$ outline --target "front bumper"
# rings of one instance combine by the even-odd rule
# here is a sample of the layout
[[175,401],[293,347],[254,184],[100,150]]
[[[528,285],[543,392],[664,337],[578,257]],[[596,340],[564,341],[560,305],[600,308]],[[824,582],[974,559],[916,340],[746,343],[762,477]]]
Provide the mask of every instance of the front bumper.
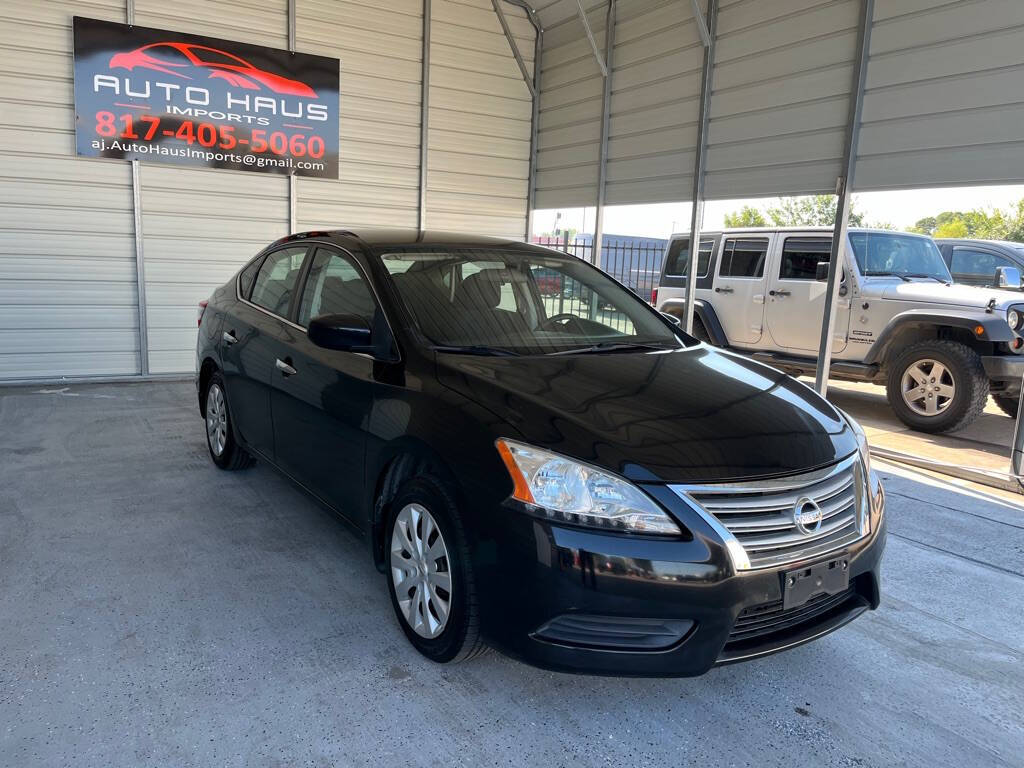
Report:
[[1024,355],[1019,356],[1013,355],[992,355],[981,358],[986,375],[991,382],[1001,382],[1012,383],[1019,386],[1024,375]]
[[[484,547],[476,567],[480,579],[482,628],[489,641],[505,653],[537,666],[558,671],[625,676],[697,676],[717,665],[747,660],[793,647],[825,635],[879,604],[880,563],[885,541],[884,495],[879,485],[871,489],[878,501],[869,535],[833,554],[776,568],[735,573],[723,543],[712,530],[695,521],[691,541],[620,535],[560,526],[506,510],[516,530]],[[738,640],[730,637],[738,620],[782,601],[783,573],[841,555],[849,566],[850,593],[834,597],[825,610],[781,629],[773,634]],[[598,647],[581,642],[556,641],[543,637],[547,627],[568,617],[577,628],[597,627],[602,617],[618,620],[620,633],[639,631],[620,623],[640,621],[644,631],[655,625],[664,633],[679,631],[683,637],[665,648],[647,650],[606,643]]]

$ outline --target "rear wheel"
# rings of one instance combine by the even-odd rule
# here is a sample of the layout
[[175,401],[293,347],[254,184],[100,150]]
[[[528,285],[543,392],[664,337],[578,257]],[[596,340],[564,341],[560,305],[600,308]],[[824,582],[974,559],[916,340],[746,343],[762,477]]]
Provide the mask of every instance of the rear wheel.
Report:
[[463,661],[478,655],[487,649],[480,637],[475,586],[465,535],[454,496],[442,482],[428,475],[410,479],[401,486],[392,503],[386,539],[389,543],[387,575],[392,604],[401,627],[412,645],[427,658],[440,663]]
[[699,318],[695,317],[693,324],[693,330],[692,335],[699,340],[708,344],[713,344],[707,331],[703,323]]
[[916,430],[933,433],[959,430],[969,425],[981,414],[988,396],[989,384],[980,358],[974,350],[959,342],[935,339],[920,342],[909,347],[890,365],[887,381],[887,398],[896,415],[906,424]]
[[250,454],[237,444],[232,431],[232,424],[223,379],[219,372],[214,372],[207,383],[205,401],[205,418],[208,449],[215,465],[224,470],[238,470],[252,465],[254,461]]
[[1018,411],[1020,395],[992,394],[992,398],[998,407],[1009,417],[1016,419],[1018,415]]

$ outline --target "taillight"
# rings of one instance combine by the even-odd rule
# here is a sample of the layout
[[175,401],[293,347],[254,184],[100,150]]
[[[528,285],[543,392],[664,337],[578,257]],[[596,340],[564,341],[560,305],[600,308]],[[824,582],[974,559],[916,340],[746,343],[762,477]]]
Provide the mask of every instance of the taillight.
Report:
[[658,288],[653,288],[651,294],[651,302],[652,306],[657,306],[658,294]]
[[208,300],[203,300],[199,302],[198,311],[197,326],[201,326],[201,325],[205,311],[208,305]]

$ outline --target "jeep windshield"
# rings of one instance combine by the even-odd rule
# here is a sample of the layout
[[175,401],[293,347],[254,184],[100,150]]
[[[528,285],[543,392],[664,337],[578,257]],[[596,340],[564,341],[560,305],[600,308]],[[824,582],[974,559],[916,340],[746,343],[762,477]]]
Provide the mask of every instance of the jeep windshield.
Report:
[[905,280],[913,278],[932,279],[945,283],[952,283],[952,277],[937,247],[930,238],[905,234],[870,232],[851,232],[849,236],[859,270],[863,276],[894,276]]
[[578,258],[542,252],[475,248],[453,249],[420,246],[392,251],[381,257],[402,301],[422,335],[439,352],[473,355],[592,354],[602,352],[637,352],[684,347],[684,343],[667,322],[637,296]]

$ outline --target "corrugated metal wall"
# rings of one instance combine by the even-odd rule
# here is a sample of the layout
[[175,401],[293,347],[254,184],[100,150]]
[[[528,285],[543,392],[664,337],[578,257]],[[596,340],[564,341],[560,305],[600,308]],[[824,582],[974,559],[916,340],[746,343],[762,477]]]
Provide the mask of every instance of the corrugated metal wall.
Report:
[[706,197],[711,200],[762,196],[834,192],[840,170],[856,52],[859,0],[775,0],[755,3],[748,0],[720,0],[708,138]]
[[[554,2],[538,2],[535,6],[544,26],[544,42],[541,60],[541,82],[536,191],[536,208],[594,206],[597,195],[602,107],[603,78],[579,18],[575,0],[558,0]],[[598,46],[603,52],[606,2],[588,0],[584,5]]]
[[340,138],[340,181],[305,178],[298,178],[298,226],[300,230],[342,226],[373,226],[416,227],[418,222],[422,28],[422,0],[297,0],[297,49],[307,52],[341,59]]
[[[432,0],[426,216],[426,228],[438,230],[468,231],[520,239],[524,236],[528,192],[532,97],[512,54],[490,0]],[[528,69],[532,72],[536,32],[521,9],[506,4],[504,13]]]
[[[75,157],[70,23],[74,15],[125,21],[125,0],[71,0],[45,3],[16,2],[0,7],[0,380],[138,374],[140,365],[131,171],[128,163]],[[297,179],[297,216],[299,229],[341,226],[414,227],[418,224],[423,0],[296,0],[296,49],[341,59],[340,180]],[[427,226],[521,237],[526,219],[531,113],[530,97],[489,0],[434,0]],[[196,305],[265,244],[287,233],[289,214],[287,177],[143,163],[140,169],[150,373],[188,373],[194,366]],[[287,0],[135,0],[135,23],[287,49]],[[534,31],[521,9],[506,4],[507,17],[529,66],[533,65]]]
[[129,165],[75,157],[72,75],[71,15],[86,12],[97,18],[124,21],[123,1],[89,3],[0,3],[0,379],[28,378],[72,373],[82,375],[119,375],[139,372],[132,196]]
[[1024,3],[1020,0],[987,0],[971,2],[944,0],[876,0],[859,145],[856,181],[857,189],[884,189],[941,185],[1023,182],[1024,176]]

